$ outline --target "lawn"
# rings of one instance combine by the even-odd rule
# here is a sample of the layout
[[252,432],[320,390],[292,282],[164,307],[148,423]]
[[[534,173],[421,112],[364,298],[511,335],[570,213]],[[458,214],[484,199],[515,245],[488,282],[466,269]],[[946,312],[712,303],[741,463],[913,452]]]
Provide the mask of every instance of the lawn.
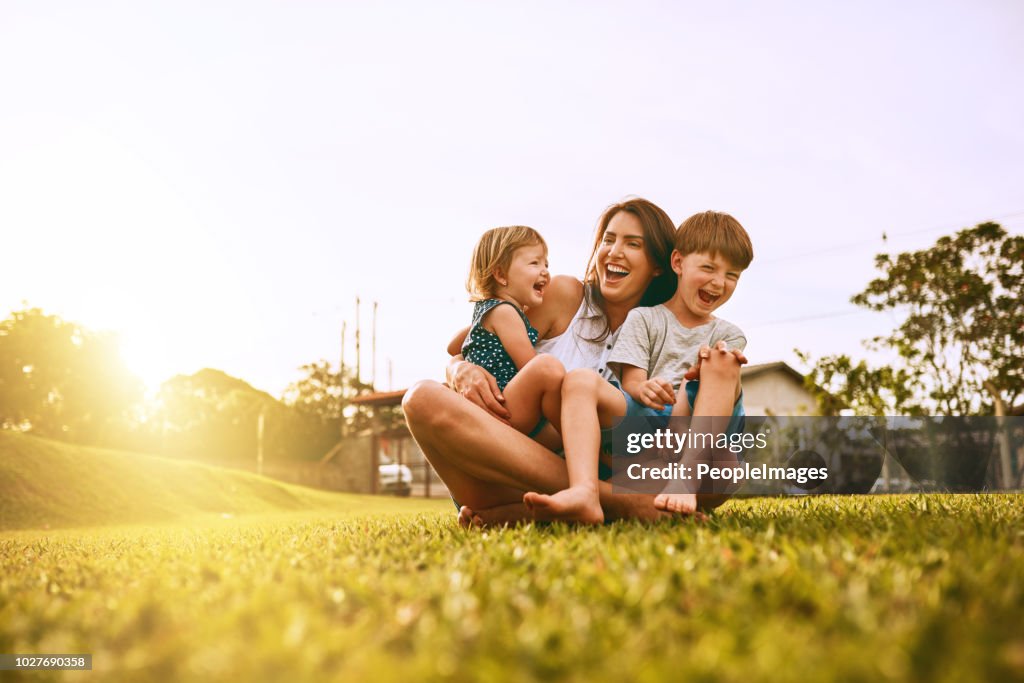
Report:
[[128,527],[0,532],[0,653],[86,652],[94,654],[93,672],[20,673],[20,680],[157,681],[569,680],[582,681],[918,680],[941,681],[1024,679],[1024,498],[1018,495],[930,495],[903,497],[753,499],[731,501],[707,523],[616,524],[594,529],[530,526],[482,532],[457,529],[452,511],[419,512],[397,501],[375,513],[306,511]]

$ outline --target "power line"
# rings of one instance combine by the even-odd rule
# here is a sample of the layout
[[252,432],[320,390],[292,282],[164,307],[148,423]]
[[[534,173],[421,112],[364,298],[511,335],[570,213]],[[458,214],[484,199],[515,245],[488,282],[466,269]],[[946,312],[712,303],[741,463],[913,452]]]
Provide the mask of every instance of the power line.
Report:
[[749,329],[777,325],[841,317],[871,312],[865,309],[863,310],[850,310],[808,315],[792,318],[763,321],[750,325],[743,325]]
[[[822,254],[848,250],[853,248],[871,244],[877,244],[877,238],[873,238],[836,246],[822,248],[797,254],[790,254],[758,262],[758,266],[768,265],[789,260],[805,258]],[[940,226],[894,233],[882,232],[882,240],[883,244],[891,238],[955,230],[962,227],[962,223],[957,223]],[[1005,221],[1012,218],[1024,216],[1024,211],[1017,211],[1012,213],[985,219],[976,223]]]

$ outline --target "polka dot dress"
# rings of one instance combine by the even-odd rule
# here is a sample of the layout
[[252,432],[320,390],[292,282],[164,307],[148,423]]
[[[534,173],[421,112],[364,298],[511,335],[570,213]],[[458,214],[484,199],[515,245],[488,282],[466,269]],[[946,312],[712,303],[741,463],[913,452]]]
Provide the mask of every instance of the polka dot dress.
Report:
[[526,315],[510,302],[499,299],[489,299],[475,303],[473,314],[472,325],[462,347],[462,354],[465,359],[484,368],[494,376],[497,382],[499,389],[503,390],[508,383],[517,373],[517,368],[500,341],[498,336],[483,327],[483,318],[498,305],[506,304],[514,307],[524,322],[530,342],[535,346],[539,337],[538,331],[532,327]]

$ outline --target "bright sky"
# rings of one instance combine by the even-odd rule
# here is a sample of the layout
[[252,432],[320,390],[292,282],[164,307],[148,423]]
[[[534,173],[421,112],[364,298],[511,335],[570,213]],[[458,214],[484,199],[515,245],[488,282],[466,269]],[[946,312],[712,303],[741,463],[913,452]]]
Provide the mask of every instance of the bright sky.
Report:
[[859,340],[892,328],[893,318],[860,311],[847,302],[873,275],[874,253],[925,247],[942,233],[996,217],[1015,233],[1024,231],[1024,6],[1015,0],[980,2],[935,3],[699,2],[374,3],[176,2],[153,8],[152,3],[4,2],[0,12],[0,318],[26,302],[90,327],[118,331],[130,366],[153,387],[174,374],[213,366],[278,395],[307,361],[338,358],[341,322],[349,320],[348,360],[354,359],[355,296],[363,298],[363,379],[370,379],[370,301],[378,301],[378,386],[387,389],[387,360],[394,362],[394,388],[442,373],[445,344],[471,317],[463,286],[472,245],[485,228],[516,223],[532,225],[549,239],[552,271],[581,275],[597,220],[604,207],[629,195],[645,196],[664,207],[676,222],[707,208],[732,212],[752,234],[757,257],[721,314],[747,330],[751,362],[791,361],[794,345],[816,354],[860,351]]

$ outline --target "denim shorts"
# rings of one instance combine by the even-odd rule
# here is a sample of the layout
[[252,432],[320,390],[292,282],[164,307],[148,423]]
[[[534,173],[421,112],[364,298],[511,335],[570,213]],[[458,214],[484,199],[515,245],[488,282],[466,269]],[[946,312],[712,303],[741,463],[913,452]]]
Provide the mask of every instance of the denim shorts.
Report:
[[[663,428],[668,426],[673,406],[667,405],[661,410],[656,410],[636,401],[613,380],[612,384],[622,392],[625,399],[627,408],[625,417],[643,417],[648,418],[654,428]],[[732,415],[726,431],[730,435],[743,432],[745,425],[745,412],[742,391],[734,405]],[[602,454],[610,454],[612,451],[614,427],[601,430],[601,446]],[[695,404],[699,388],[699,381],[695,380],[686,383],[685,388],[688,403],[692,411]],[[613,469],[601,459],[599,476],[602,480],[610,478]]]

